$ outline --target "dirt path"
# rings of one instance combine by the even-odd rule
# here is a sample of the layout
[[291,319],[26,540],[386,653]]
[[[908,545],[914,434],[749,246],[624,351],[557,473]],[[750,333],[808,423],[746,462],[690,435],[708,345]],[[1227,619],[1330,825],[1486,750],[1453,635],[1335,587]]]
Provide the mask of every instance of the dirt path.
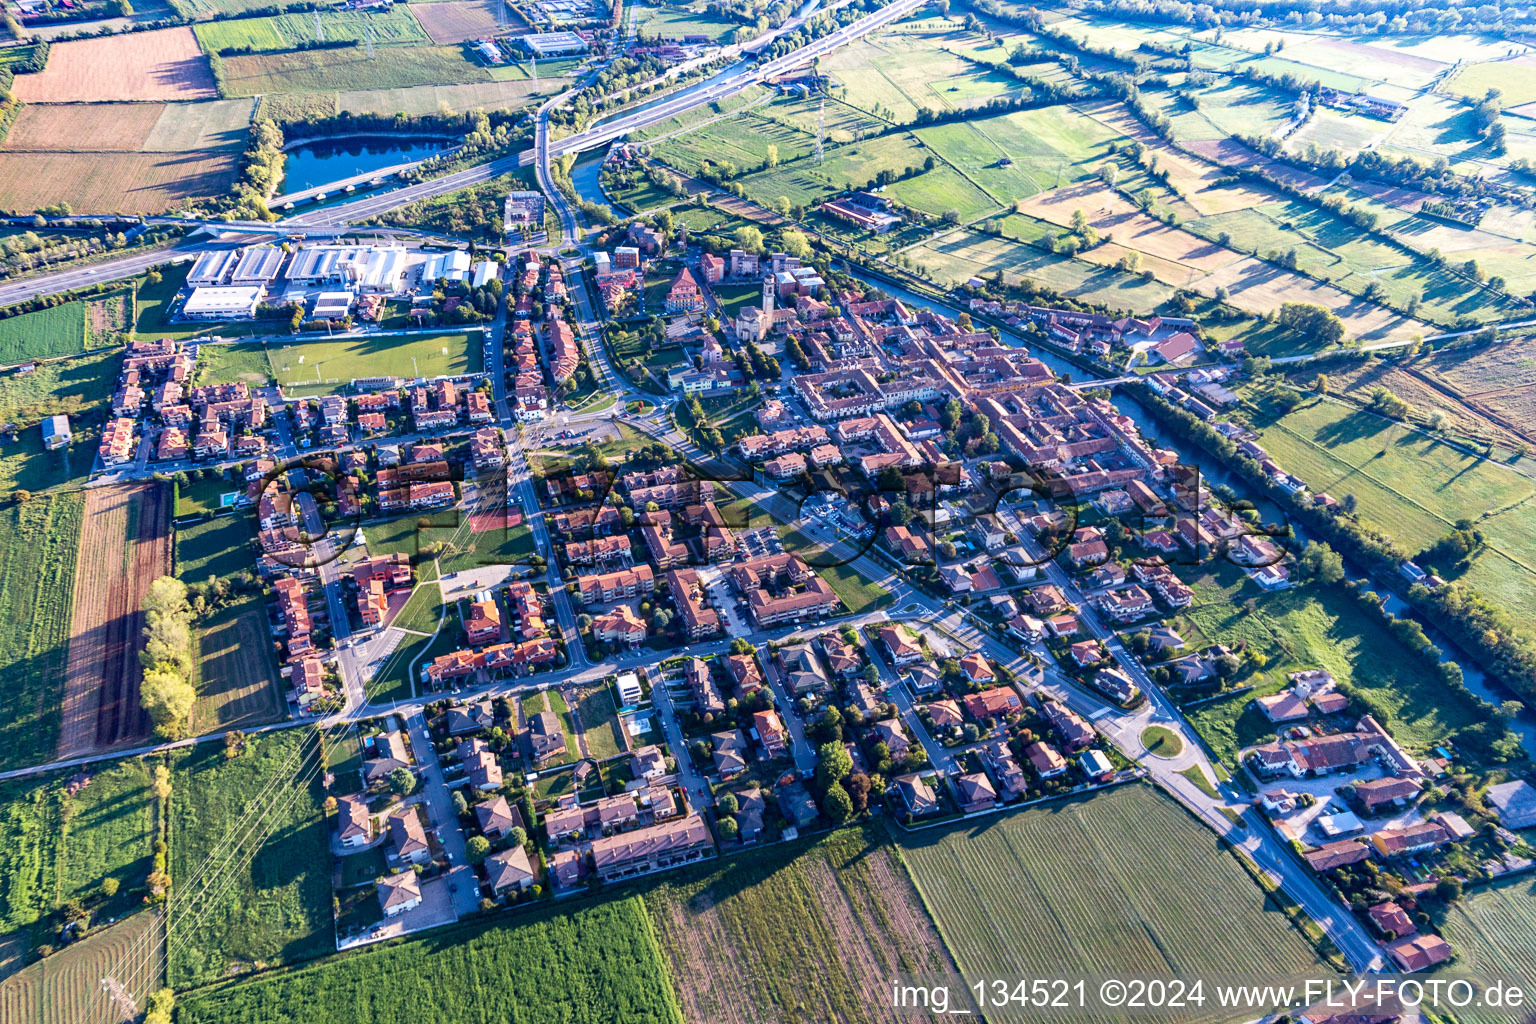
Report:
[[138,702],[142,670],[137,657],[143,629],[142,600],[152,580],[171,571],[171,542],[168,489],[159,483],[97,489],[88,491],[77,568],[72,635],[69,644],[58,758],[79,756],[119,744],[149,737],[149,720]]

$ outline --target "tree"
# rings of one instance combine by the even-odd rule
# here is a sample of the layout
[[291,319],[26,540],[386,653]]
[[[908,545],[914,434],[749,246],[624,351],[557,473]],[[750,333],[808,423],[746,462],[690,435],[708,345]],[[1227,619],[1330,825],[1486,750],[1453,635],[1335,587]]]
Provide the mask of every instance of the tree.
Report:
[[174,1007],[174,991],[169,988],[161,988],[149,996],[146,1002],[146,1011],[143,1020],[143,1024],[171,1024],[172,1014]]
[[164,765],[157,765],[154,770],[153,783],[153,789],[156,797],[161,800],[168,799],[172,792],[172,786],[169,768]]
[[159,737],[173,739],[183,736],[197,697],[195,689],[183,676],[171,671],[156,669],[145,672],[141,682],[141,704],[148,713]]
[[336,813],[338,807],[338,803],[334,795],[327,795],[322,805],[324,813],[328,816]]
[[101,892],[104,898],[110,899],[116,896],[120,887],[120,883],[118,879],[114,877],[107,877],[102,880],[101,885]]
[[779,152],[777,144],[769,144],[766,149],[766,153],[765,162],[767,167],[771,169],[777,167],[779,162]]
[[511,843],[514,848],[522,847],[526,845],[527,841],[527,833],[525,828],[521,826],[513,826],[506,834]]
[[813,253],[806,235],[798,230],[787,229],[780,232],[780,247],[786,255],[794,256],[804,261],[811,260]]
[[1298,567],[1304,576],[1310,577],[1324,583],[1331,584],[1340,582],[1344,576],[1342,556],[1331,548],[1326,542],[1307,542],[1298,561]]
[[188,603],[188,588],[180,580],[167,576],[152,580],[143,603],[145,614],[145,645],[138,655],[145,671],[141,686],[141,704],[154,722],[157,736],[168,739],[179,738],[185,734],[196,697],[195,689],[189,680],[192,668],[191,641],[191,609]]
[[821,806],[822,812],[834,823],[841,824],[850,820],[854,814],[853,802],[846,789],[839,783],[833,783],[826,791]]
[[840,742],[833,741],[824,743],[818,749],[819,762],[816,775],[818,787],[825,791],[838,784],[852,772],[853,765],[850,754]]
[[466,854],[470,863],[478,865],[484,861],[490,852],[490,842],[486,837],[478,835],[469,839],[466,845]]
[[461,790],[454,790],[452,797],[452,803],[455,815],[460,816],[467,814],[469,809],[467,801]]
[[388,776],[390,788],[400,795],[408,795],[414,790],[416,783],[415,776],[408,767],[401,766],[392,770]]
[[724,815],[735,815],[739,810],[739,801],[735,794],[727,793],[718,800],[717,806],[720,813]]
[[761,230],[753,226],[748,225],[737,229],[734,235],[736,246],[750,253],[761,253],[763,249],[763,236]]

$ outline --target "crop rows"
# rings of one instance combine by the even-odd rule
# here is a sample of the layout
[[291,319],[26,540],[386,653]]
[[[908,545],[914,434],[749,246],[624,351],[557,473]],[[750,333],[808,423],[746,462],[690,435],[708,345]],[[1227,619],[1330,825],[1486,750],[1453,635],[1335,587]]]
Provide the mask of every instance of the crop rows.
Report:
[[1164,797],[1138,785],[1083,801],[1025,812],[931,836],[922,834],[902,840],[903,853],[923,897],[966,978],[1062,977],[1077,974],[1161,976],[1199,972],[1239,976],[1261,963],[1273,973],[1299,972],[1318,963],[1312,949],[1281,915],[1266,910],[1264,895],[1215,838]]

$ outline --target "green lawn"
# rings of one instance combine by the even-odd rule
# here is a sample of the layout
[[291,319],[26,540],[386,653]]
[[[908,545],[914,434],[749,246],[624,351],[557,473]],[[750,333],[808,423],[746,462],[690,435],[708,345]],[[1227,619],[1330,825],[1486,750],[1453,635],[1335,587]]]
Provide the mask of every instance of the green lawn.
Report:
[[121,363],[120,351],[106,350],[101,352],[39,364],[34,372],[28,375],[8,374],[0,377],[0,422],[12,422],[30,429],[44,417],[59,413],[75,416],[87,411],[105,407],[110,399]]
[[226,494],[244,494],[245,485],[243,481],[236,481],[217,475],[212,478],[191,480],[186,484],[177,486],[174,516],[178,518],[197,515],[215,514],[223,508],[221,502]]
[[77,354],[83,350],[85,338],[86,302],[76,301],[0,320],[0,365],[12,365],[32,360]]
[[201,581],[212,575],[226,577],[255,568],[252,521],[248,514],[237,514],[196,522],[175,529],[175,552],[177,576],[187,582]]
[[243,381],[254,387],[268,385],[272,380],[272,368],[262,344],[258,342],[237,342],[224,344],[207,344],[199,348],[196,375],[199,384],[217,384]]
[[588,751],[591,756],[600,759],[616,756],[622,752],[617,739],[616,729],[620,728],[616,718],[616,708],[612,689],[604,685],[586,689],[580,696],[575,711],[583,730]]
[[[221,744],[205,744],[175,755],[169,827],[173,896],[169,924],[179,940],[171,943],[167,982],[179,989],[221,980],[235,968],[298,962],[332,951],[330,857],[318,779],[311,774],[320,749],[309,730],[293,729],[250,740],[246,754],[226,761]],[[198,870],[206,862],[232,881],[227,889],[202,895],[196,879],[214,877]],[[263,826],[252,835],[249,827],[254,813]]]
[[119,893],[102,906],[107,915],[124,914],[140,901],[152,854],[154,807],[149,772],[143,761],[135,759],[101,764],[92,769],[89,783],[72,796],[66,794],[66,782],[73,772],[0,784],[0,872],[0,933],[27,928],[56,910],[64,901],[77,898],[95,906],[103,879],[116,879]]
[[[1225,973],[1239,976],[1261,962],[1270,976],[1304,976],[1320,966],[1315,950],[1289,923],[1216,836],[1165,795],[1139,783],[1082,799],[961,825],[898,837],[897,843],[928,908],[968,983],[982,978],[1069,977],[1076,974],[1146,977]],[[1027,1010],[987,1011],[988,1021],[1032,1020]],[[1148,1019],[1181,1019],[1177,1014],[1148,1011]],[[1086,1013],[1083,1019],[1120,1019]]]
[[1310,583],[1268,594],[1227,562],[1212,562],[1195,573],[1179,572],[1195,589],[1195,602],[1179,619],[1190,631],[1183,634],[1193,647],[1214,643],[1248,644],[1266,656],[1268,666],[1239,680],[1255,690],[1188,709],[1185,714],[1218,757],[1235,767],[1237,750],[1275,736],[1275,727],[1252,706],[1251,698],[1277,692],[1287,686],[1286,674],[1306,668],[1325,668],[1343,683],[1351,684],[1388,716],[1383,724],[1408,749],[1423,750],[1480,720],[1483,714],[1467,700],[1448,692],[1386,629],[1379,619],[1365,611],[1341,586],[1328,587]]
[[0,711],[0,767],[15,768],[52,759],[59,731],[59,707],[71,625],[78,542],[83,513],[83,499],[78,493],[37,496],[23,505],[10,504],[0,511],[0,672],[6,681]]
[[356,379],[373,376],[390,375],[408,379],[480,372],[483,366],[483,348],[480,335],[460,332],[437,335],[379,335],[333,339],[297,340],[289,344],[267,346],[267,357],[275,377],[291,394],[316,394],[334,391]]
[[1183,742],[1177,734],[1163,726],[1151,726],[1144,730],[1141,736],[1142,742],[1153,755],[1168,758],[1176,757],[1183,752]]
[[1393,537],[1411,554],[1423,549],[1449,531],[1457,520],[1468,517],[1487,536],[1490,550],[1479,557],[1460,579],[1519,614],[1536,616],[1536,500],[1536,483],[1506,466],[1468,454],[1430,436],[1335,401],[1316,400],[1282,415],[1265,404],[1254,420],[1264,446],[1281,466],[1300,477],[1315,491],[1324,491],[1339,499],[1354,494],[1362,522]]
[[429,935],[326,960],[315,965],[219,986],[178,997],[177,1018],[180,1024],[233,1024],[238,1021],[325,1024],[346,1020],[391,1020],[560,1021],[564,1024],[684,1024],[682,1016],[643,904],[633,895],[562,905],[524,915],[491,917]]
[[195,732],[210,732],[220,728],[250,728],[287,718],[288,707],[276,662],[276,652],[270,630],[267,605],[261,597],[254,594],[235,603],[197,626],[198,660],[195,673],[198,698],[191,717]]

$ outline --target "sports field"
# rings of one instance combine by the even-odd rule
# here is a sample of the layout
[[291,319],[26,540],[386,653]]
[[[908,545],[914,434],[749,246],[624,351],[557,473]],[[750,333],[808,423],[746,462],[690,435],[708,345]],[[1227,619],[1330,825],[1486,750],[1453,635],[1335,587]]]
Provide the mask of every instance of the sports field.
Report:
[[[1071,976],[1077,974],[1147,977],[1249,973],[1260,962],[1275,976],[1300,975],[1319,966],[1315,952],[1213,834],[1169,798],[1138,783],[1088,798],[899,837],[897,843],[926,905],[966,980]],[[991,1010],[988,1020],[1029,1020],[1032,1012]],[[1174,1019],[1148,1010],[1149,1019]]]
[[358,378],[387,375],[409,378],[478,373],[483,365],[483,348],[479,332],[434,335],[378,335],[352,338],[322,339],[267,346],[267,356],[278,383],[309,393],[328,391]]

